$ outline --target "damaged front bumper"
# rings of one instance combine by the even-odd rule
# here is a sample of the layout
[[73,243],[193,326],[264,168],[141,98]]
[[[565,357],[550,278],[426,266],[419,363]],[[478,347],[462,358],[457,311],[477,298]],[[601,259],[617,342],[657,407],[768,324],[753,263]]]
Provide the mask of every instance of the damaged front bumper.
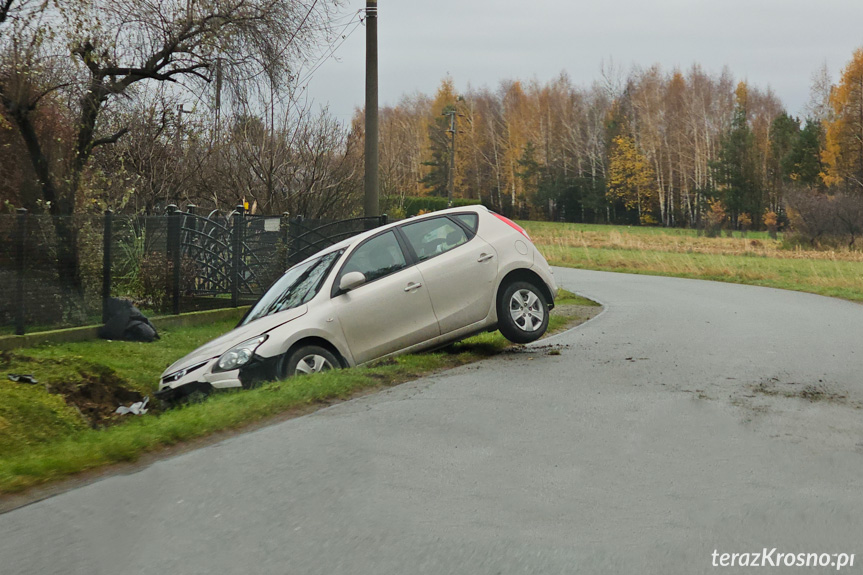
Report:
[[175,387],[164,387],[155,393],[155,397],[160,400],[167,402],[175,402],[196,392],[201,392],[205,394],[211,393],[214,388],[210,383],[197,381],[188,383]]
[[241,388],[248,389],[256,382],[272,378],[274,373],[276,358],[263,358],[256,356],[246,366],[230,371],[211,371],[214,359],[181,371],[175,372],[163,378],[160,383],[160,389],[154,394],[158,399],[169,402],[179,400],[191,394],[199,391],[208,394],[217,389]]

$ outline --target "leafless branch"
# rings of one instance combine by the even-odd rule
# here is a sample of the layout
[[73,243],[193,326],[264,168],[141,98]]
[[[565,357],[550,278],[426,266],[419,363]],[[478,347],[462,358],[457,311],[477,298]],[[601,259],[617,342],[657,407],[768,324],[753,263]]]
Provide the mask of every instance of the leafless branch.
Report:
[[0,24],[6,21],[8,17],[11,10],[12,6],[16,0],[3,0],[0,4]]
[[96,139],[93,142],[91,147],[94,148],[103,145],[116,143],[122,136],[129,132],[129,128],[124,127],[112,135],[107,137]]

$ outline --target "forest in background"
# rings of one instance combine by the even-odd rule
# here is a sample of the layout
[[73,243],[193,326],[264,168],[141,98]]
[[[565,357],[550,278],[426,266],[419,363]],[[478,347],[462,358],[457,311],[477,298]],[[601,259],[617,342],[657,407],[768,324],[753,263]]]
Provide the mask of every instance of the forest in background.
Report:
[[[549,83],[504,81],[496,88],[472,88],[457,94],[452,78],[444,79],[435,95],[416,94],[404,97],[397,105],[381,109],[381,193],[397,200],[406,195],[446,195],[450,169],[451,131],[450,113],[456,113],[454,196],[478,199],[495,209],[518,217],[576,222],[657,225],[698,228],[714,232],[724,229],[766,229],[774,232],[791,224],[810,242],[841,235],[853,243],[863,228],[863,50],[857,50],[835,86],[824,68],[811,77],[811,99],[803,118],[790,115],[774,92],[736,81],[729,70],[712,75],[695,64],[689,71],[635,68],[626,73],[612,67],[602,69],[600,80],[588,87],[575,86],[565,73]],[[360,125],[361,110],[353,123]]]
[[[363,110],[346,125],[303,97],[303,84],[346,35],[362,24],[363,13],[340,15],[338,3],[304,0],[0,0],[0,208],[10,214],[18,207],[59,216],[102,212],[107,208],[126,213],[160,213],[170,204],[228,211],[243,201],[256,213],[303,215],[312,219],[356,216],[361,208],[363,161]],[[471,88],[457,94],[452,79],[444,79],[435,95],[413,94],[380,111],[381,193],[392,216],[403,214],[406,196],[445,196],[450,169],[451,117],[455,126],[454,197],[478,200],[503,213],[522,218],[698,228],[713,233],[723,229],[794,229],[813,244],[837,237],[853,247],[863,228],[863,52],[857,50],[835,83],[824,69],[811,77],[812,98],[803,118],[791,116],[773,91],[737,81],[728,69],[714,75],[695,64],[687,71],[603,66],[592,86],[577,86],[564,74],[549,82],[505,80],[496,87]],[[77,236],[58,219],[57,232],[73,276]]]

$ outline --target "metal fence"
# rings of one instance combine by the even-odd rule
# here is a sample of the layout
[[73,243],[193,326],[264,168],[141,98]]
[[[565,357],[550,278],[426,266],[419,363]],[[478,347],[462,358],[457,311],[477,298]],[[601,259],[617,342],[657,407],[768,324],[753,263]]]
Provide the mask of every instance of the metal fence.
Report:
[[[387,216],[341,220],[308,220],[283,216],[261,216],[248,214],[239,206],[231,212],[205,211],[190,205],[183,212],[172,205],[161,215],[120,215],[108,211],[104,215],[60,217],[28,214],[24,209],[13,215],[0,215],[0,335],[99,323],[104,320],[105,303],[109,297],[127,297],[149,315],[231,307],[253,303],[290,266],[324,248],[363,231],[384,224]],[[64,251],[73,235],[81,279],[72,281],[63,265]]]
[[364,231],[387,223],[387,214],[379,217],[365,218],[357,218],[342,220],[305,219],[301,217],[289,221],[287,229],[288,233],[286,240],[287,244],[290,248],[287,258],[289,266],[298,263],[317,252],[325,248]]

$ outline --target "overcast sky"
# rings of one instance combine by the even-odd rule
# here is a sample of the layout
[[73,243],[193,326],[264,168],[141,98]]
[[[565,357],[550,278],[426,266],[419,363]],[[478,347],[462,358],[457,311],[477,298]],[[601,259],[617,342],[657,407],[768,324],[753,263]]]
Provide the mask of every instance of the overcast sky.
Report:
[[[600,0],[589,2],[578,0],[439,0],[423,2],[412,0],[379,0],[379,73],[380,105],[395,105],[402,96],[417,91],[432,95],[445,75],[450,74],[458,90],[484,86],[495,87],[504,79],[549,81],[566,70],[575,85],[588,86],[600,77],[600,64],[612,60],[619,67],[661,65],[666,72],[676,66],[685,69],[698,62],[707,72],[718,74],[726,64],[734,76],[764,89],[771,87],[792,114],[802,114],[808,100],[812,74],[826,62],[835,80],[856,49],[863,46],[863,0]],[[336,57],[323,62],[308,82],[308,94],[316,104],[326,105],[337,118],[347,121],[364,100],[365,28],[359,25],[335,53]],[[345,17],[365,7],[365,0],[346,0]]]

